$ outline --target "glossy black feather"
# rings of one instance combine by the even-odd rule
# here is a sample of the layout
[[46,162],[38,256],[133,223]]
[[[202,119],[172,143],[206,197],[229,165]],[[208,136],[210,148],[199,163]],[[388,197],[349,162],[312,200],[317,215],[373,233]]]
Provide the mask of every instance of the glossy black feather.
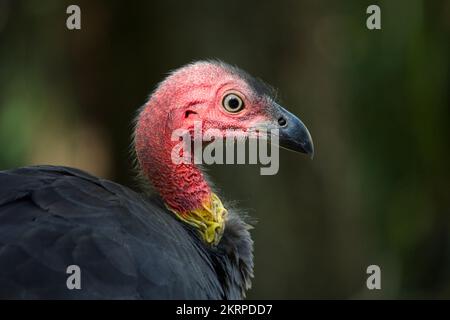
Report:
[[[97,178],[79,170],[64,167],[38,166],[0,172],[0,298],[59,299],[240,299],[250,285],[253,267],[252,242],[248,231],[249,227],[239,216],[230,212],[223,237],[219,245],[214,248],[204,245],[195,231],[175,218],[164,206],[158,197],[150,198],[110,181]],[[81,290],[69,290],[66,286],[66,267],[74,264],[81,267]]]

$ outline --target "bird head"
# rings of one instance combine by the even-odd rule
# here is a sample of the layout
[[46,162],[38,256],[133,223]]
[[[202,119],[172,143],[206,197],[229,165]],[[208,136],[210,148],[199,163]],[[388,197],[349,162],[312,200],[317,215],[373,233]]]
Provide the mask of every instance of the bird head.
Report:
[[254,78],[244,71],[221,62],[199,62],[188,65],[174,72],[161,84],[152,97],[156,103],[167,105],[164,116],[159,123],[164,124],[168,130],[181,129],[192,131],[195,122],[201,122],[203,130],[213,129],[224,137],[231,129],[236,132],[237,137],[247,138],[251,134],[260,131],[268,132],[274,129],[278,129],[280,146],[287,149],[308,154],[312,156],[314,151],[312,139],[306,127],[301,120],[278,104],[274,98],[273,90],[261,81]]
[[174,164],[171,157],[171,151],[177,142],[172,139],[172,131],[182,129],[192,132],[196,123],[200,123],[203,131],[211,129],[225,137],[230,130],[236,131],[237,138],[246,138],[256,131],[270,131],[277,129],[280,146],[295,151],[313,155],[314,150],[311,136],[302,121],[277,103],[269,87],[240,69],[218,61],[200,61],[188,65],[174,71],[158,86],[142,109],[137,120],[135,135],[135,148],[141,170],[157,190],[170,210],[187,223],[203,229],[204,238],[216,242],[223,230],[226,211],[217,196],[212,192],[201,171],[192,163]]

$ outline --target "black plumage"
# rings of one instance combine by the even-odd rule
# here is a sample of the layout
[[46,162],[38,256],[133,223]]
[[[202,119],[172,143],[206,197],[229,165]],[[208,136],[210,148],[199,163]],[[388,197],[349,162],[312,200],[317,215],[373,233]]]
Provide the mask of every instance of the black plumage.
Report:
[[[77,169],[51,166],[35,166],[0,172],[0,298],[55,299],[153,299],[241,299],[249,286],[253,268],[252,243],[248,230],[250,226],[230,210],[223,237],[217,247],[205,245],[194,230],[170,213],[159,198],[137,193],[128,188],[107,180],[97,178]],[[81,289],[69,290],[66,285],[67,275],[66,268],[70,265],[78,265],[81,269]]]

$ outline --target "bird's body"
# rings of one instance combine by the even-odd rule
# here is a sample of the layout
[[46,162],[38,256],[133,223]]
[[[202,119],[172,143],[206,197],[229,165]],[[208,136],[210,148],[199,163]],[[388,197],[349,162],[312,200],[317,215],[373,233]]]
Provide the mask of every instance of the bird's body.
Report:
[[[200,167],[194,162],[174,162],[174,156],[190,155],[190,151],[175,149],[179,141],[173,138],[173,133],[181,129],[190,134],[198,123],[204,129],[213,129],[225,138],[229,129],[239,129],[240,138],[248,138],[251,131],[276,129],[280,145],[293,150],[313,154],[313,146],[309,132],[300,120],[276,103],[264,86],[243,71],[218,61],[200,61],[175,70],[157,87],[141,110],[136,122],[133,144],[141,176],[153,186],[155,193],[151,196],[71,168],[43,166],[21,168],[0,172],[0,298],[55,299],[83,298],[162,299],[239,299],[244,297],[253,275],[253,244],[249,231],[250,226],[237,214],[226,207],[212,190]],[[68,286],[72,267],[78,268],[78,287]],[[189,134],[186,145],[196,144],[200,139]]]
[[[251,251],[252,243],[247,224],[238,216],[230,212],[231,218],[219,246],[211,248],[203,245],[195,230],[183,223],[167,210],[161,200],[156,197],[150,198],[110,181],[97,178],[79,170],[64,167],[40,166],[0,172],[0,298],[52,299],[188,299],[239,299],[250,282],[253,266]],[[65,272],[70,265],[80,266],[82,278],[80,290],[68,290],[66,282],[69,275]]]

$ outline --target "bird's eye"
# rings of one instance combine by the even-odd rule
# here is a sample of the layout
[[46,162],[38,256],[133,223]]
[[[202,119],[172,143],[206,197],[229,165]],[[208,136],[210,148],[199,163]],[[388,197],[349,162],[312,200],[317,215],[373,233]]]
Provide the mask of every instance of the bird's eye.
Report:
[[222,103],[225,110],[231,113],[236,113],[240,111],[244,108],[244,103],[242,99],[238,95],[231,93],[225,96]]

